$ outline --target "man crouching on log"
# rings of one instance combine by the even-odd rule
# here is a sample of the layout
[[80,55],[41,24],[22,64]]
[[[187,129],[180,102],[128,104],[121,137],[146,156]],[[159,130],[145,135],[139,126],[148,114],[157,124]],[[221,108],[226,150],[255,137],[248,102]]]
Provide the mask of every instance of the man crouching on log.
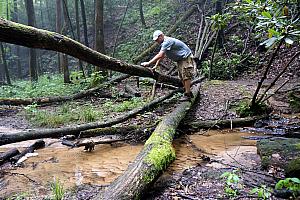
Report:
[[148,66],[152,64],[156,63],[152,70],[155,70],[160,60],[166,56],[177,63],[177,66],[179,77],[182,81],[184,88],[184,96],[180,99],[183,101],[190,101],[193,95],[190,89],[191,85],[191,80],[196,74],[196,65],[194,61],[191,49],[183,42],[177,39],[170,37],[165,36],[162,31],[156,30],[153,34],[153,40],[160,44],[161,48],[158,54],[153,57],[150,61],[141,63],[142,66]]

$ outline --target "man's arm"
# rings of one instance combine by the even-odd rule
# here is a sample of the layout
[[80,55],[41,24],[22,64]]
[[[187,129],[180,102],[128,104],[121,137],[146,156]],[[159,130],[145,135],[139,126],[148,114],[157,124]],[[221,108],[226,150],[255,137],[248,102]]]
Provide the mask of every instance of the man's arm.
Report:
[[145,67],[157,62],[158,60],[162,60],[165,56],[165,52],[163,51],[161,51],[153,57],[150,61],[141,63],[142,66],[146,66]]

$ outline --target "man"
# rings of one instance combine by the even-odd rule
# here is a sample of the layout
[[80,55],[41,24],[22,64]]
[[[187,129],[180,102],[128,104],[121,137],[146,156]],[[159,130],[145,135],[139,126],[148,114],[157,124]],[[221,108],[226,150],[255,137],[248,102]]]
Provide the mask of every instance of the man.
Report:
[[[177,63],[178,73],[184,87],[184,95],[181,100],[185,101],[189,101],[193,96],[193,95],[190,89],[191,85],[191,80],[195,74],[196,70],[196,66],[194,61],[192,57],[192,52],[188,46],[180,40],[170,37],[165,36],[162,31],[156,30],[153,34],[153,40],[160,44],[161,48],[158,54],[153,57],[150,61],[141,63],[142,66],[148,66],[157,63],[166,56]],[[155,70],[157,64],[151,69]]]

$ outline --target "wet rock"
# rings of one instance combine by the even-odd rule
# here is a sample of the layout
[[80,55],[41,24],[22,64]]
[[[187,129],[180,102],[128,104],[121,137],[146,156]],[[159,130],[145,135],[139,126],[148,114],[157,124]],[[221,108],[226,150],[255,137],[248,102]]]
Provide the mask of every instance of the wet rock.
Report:
[[277,167],[284,169],[286,176],[291,177],[296,177],[300,178],[300,139],[290,138],[273,138],[269,139],[261,140],[257,142],[257,149],[258,153],[261,157],[262,163],[262,168],[268,168],[272,166]]

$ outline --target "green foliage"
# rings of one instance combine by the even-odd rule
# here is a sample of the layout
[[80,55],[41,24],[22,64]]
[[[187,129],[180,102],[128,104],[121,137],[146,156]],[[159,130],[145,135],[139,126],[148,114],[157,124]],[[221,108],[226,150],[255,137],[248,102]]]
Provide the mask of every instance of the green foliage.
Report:
[[39,78],[38,82],[37,82],[33,84],[29,82],[31,81],[18,81],[14,83],[13,82],[13,86],[4,86],[0,87],[0,98],[32,98],[36,97],[59,96],[63,96],[72,94],[86,88],[86,84],[65,84],[63,83],[63,79],[61,75],[44,75]]
[[89,87],[91,88],[95,87],[101,83],[102,83],[105,77],[100,73],[102,72],[94,72],[94,74],[93,72],[89,78],[87,78],[87,82],[89,83]]
[[246,117],[260,115],[267,113],[268,113],[269,109],[267,105],[263,103],[256,104],[252,107],[250,107],[250,103],[247,101],[241,101],[236,109],[237,114],[239,114],[241,118],[242,117]]
[[65,191],[64,190],[62,183],[57,179],[56,178],[52,184],[51,182],[51,189],[53,197],[54,200],[62,200],[64,196]]
[[295,112],[299,112],[300,110],[300,98],[292,92],[291,93],[290,92],[288,96],[289,100],[289,103],[292,108],[294,111]]
[[70,75],[70,79],[72,83],[77,84],[79,84],[85,82],[84,75],[83,77],[83,72],[81,71],[72,71]]
[[299,15],[298,18],[291,17],[296,14],[295,12],[297,5],[297,1],[289,1],[289,4],[278,1],[280,2],[269,0],[243,0],[245,1],[235,3],[234,10],[238,11],[238,15],[242,21],[248,22],[252,23],[255,28],[256,37],[264,40],[261,44],[267,47],[273,47],[277,43],[283,39],[287,45],[292,45],[294,42],[294,40],[299,40],[300,36],[299,25]]
[[[129,8],[126,16],[124,20],[123,27],[127,33],[125,39],[119,43],[115,56],[116,57],[122,60],[129,62],[134,58],[141,52],[145,50],[152,42],[152,35],[155,30],[159,29],[164,32],[169,29],[176,20],[176,18],[183,13],[173,13],[175,5],[172,1],[168,0],[165,1],[143,1],[143,9],[146,22],[147,28],[143,27],[140,21],[139,9],[137,3],[133,5],[130,10]],[[135,24],[135,26],[131,25]],[[172,35],[174,37],[176,36]]]
[[[228,80],[228,79],[232,80],[232,79],[236,78],[237,73],[237,67],[240,62],[242,58],[242,56],[236,53],[232,53],[229,58],[224,59],[220,54],[221,53],[217,53],[216,56],[216,58],[214,62],[214,66],[212,69],[211,74],[211,78],[214,79]],[[202,73],[203,75],[208,76],[209,73],[210,61],[203,61],[202,64]]]
[[279,190],[284,189],[290,190],[293,194],[294,197],[296,197],[296,195],[300,193],[300,179],[298,178],[286,178],[286,179],[278,181],[279,182],[275,185],[275,189]]
[[212,28],[213,30],[217,30],[224,29],[227,25],[230,20],[231,20],[232,16],[232,15],[228,13],[222,14],[217,13],[217,14],[211,16],[210,18],[214,23],[213,22]]
[[224,179],[225,179],[226,183],[225,181],[224,191],[226,195],[226,196],[231,197],[235,197],[238,193],[238,189],[242,188],[242,186],[243,185],[239,184],[240,180],[239,176],[236,174],[237,170],[233,170],[232,172],[224,172],[220,177]]
[[142,106],[144,103],[141,98],[132,98],[131,100],[125,101],[120,102],[122,103],[117,104],[114,102],[109,101],[104,104],[105,109],[108,109],[114,112],[122,112],[126,111]]
[[13,7],[13,0],[0,0],[0,17],[7,19],[10,19],[11,18],[11,14]]
[[253,188],[250,192],[250,194],[257,194],[257,197],[260,199],[269,199],[271,196],[272,189],[265,186],[266,185],[261,185],[261,187],[257,188],[259,187]]
[[25,113],[26,117],[30,122],[36,126],[55,127],[62,125],[67,124],[74,122],[79,123],[91,122],[96,120],[100,120],[104,117],[104,113],[101,109],[97,110],[93,107],[90,105],[78,105],[74,104],[66,103],[52,111],[51,111],[40,109],[39,110],[36,104],[30,105],[25,107]]

